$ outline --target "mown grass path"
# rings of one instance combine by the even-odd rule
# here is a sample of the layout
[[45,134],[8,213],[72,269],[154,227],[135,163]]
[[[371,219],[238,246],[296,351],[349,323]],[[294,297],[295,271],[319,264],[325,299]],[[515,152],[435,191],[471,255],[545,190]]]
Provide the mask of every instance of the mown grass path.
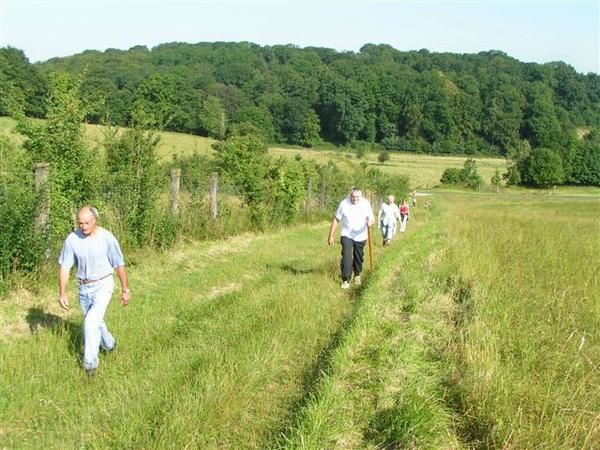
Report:
[[56,307],[52,288],[30,300],[26,318],[33,333],[3,339],[0,354],[0,447],[22,448],[262,448],[274,441],[315,381],[345,322],[352,318],[357,290],[339,290],[338,273],[339,246],[327,248],[325,240],[328,225],[324,223],[265,235],[245,235],[217,243],[188,243],[166,254],[130,257],[129,268],[133,298],[131,306],[123,309],[114,298],[108,310],[107,323],[119,342],[116,354],[102,356],[99,374],[92,380],[85,379],[78,362],[81,316],[76,305],[76,285],[70,285],[71,311],[64,316]]

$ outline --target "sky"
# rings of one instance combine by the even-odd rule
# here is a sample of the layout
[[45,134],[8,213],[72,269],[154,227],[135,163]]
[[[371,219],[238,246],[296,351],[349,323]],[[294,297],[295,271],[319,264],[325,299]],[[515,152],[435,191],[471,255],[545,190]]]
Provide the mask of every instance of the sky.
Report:
[[403,1],[399,0],[371,1],[298,0],[294,1],[104,0],[0,0],[0,47],[10,46],[22,50],[31,62],[72,55],[86,50],[127,49],[137,45],[145,45],[149,48],[168,42],[251,42],[264,46],[292,44],[301,47],[324,47],[342,51],[359,51],[364,44],[387,44],[401,51],[427,49],[432,52],[472,53],[497,49],[523,62],[544,63],[562,60],[580,73],[600,73],[600,0],[544,1],[440,1]]

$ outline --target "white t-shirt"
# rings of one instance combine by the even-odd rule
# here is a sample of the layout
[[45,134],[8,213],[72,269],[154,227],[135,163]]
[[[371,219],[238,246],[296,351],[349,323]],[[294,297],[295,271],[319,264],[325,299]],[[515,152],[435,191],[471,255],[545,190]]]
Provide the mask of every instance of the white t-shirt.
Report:
[[342,223],[341,236],[348,237],[355,241],[360,242],[368,240],[367,216],[371,222],[374,221],[374,215],[369,201],[362,197],[356,204],[352,204],[351,199],[348,197],[341,201],[336,211],[335,218]]
[[381,226],[392,226],[396,224],[396,220],[400,220],[400,215],[398,206],[394,203],[390,204],[386,203],[382,203],[379,212],[379,218]]

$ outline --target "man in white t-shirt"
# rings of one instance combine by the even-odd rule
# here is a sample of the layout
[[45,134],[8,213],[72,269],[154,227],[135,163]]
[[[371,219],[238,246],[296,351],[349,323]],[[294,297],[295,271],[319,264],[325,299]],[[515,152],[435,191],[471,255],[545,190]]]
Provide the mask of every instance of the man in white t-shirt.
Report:
[[340,202],[330,227],[328,238],[328,246],[334,245],[334,239],[335,231],[339,222],[341,222],[342,226],[340,239],[342,247],[341,258],[341,267],[342,283],[341,287],[345,289],[349,288],[349,282],[354,272],[354,280],[356,285],[361,285],[361,280],[360,275],[364,257],[364,247],[368,238],[368,227],[374,223],[374,215],[369,201],[362,197],[362,190],[353,186],[349,196]]

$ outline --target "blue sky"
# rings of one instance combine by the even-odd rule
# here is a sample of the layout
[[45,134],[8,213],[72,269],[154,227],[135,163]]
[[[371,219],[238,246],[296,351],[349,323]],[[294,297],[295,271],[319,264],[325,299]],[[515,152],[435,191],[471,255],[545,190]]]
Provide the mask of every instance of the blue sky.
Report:
[[600,72],[600,0],[577,1],[341,1],[258,1],[106,0],[102,1],[84,0],[0,0],[0,46],[11,46],[21,49],[32,62],[43,61],[52,57],[69,55],[92,49],[103,51],[108,48],[127,49],[135,45],[146,45],[150,48],[164,42],[250,41],[261,45],[292,44],[302,47],[311,46],[357,51],[366,43],[388,44],[401,51],[425,49],[436,52],[473,53],[489,50],[500,50],[521,61],[542,63],[561,60],[572,66],[580,73]]

